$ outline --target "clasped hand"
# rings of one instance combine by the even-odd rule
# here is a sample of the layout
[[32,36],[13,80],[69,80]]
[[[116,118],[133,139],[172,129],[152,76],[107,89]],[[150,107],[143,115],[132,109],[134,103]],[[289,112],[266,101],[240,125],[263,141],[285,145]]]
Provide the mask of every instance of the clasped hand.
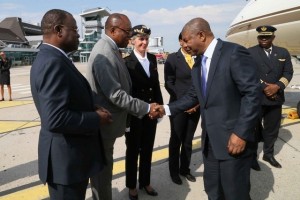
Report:
[[264,92],[267,97],[272,97],[270,98],[275,97],[276,97],[277,93],[280,88],[277,84],[274,84],[266,83],[267,86],[264,90]]
[[98,105],[95,105],[96,109],[96,113],[99,115],[100,119],[100,123],[101,125],[104,124],[108,124],[112,122],[113,120],[112,121],[112,116],[110,112],[104,108]]
[[148,114],[149,118],[152,119],[162,118],[165,113],[163,105],[160,105],[156,103],[151,103],[150,106],[150,112]]

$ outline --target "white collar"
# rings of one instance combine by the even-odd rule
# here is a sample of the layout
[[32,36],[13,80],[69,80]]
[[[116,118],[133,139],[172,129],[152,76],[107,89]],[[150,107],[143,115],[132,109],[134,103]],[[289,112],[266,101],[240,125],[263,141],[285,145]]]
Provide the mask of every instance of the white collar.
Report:
[[51,44],[47,43],[42,43],[44,44],[52,47],[58,50],[69,59],[68,55],[61,49]]
[[135,56],[139,59],[137,60],[148,60],[147,56],[147,52],[145,52],[145,57],[142,57],[134,48],[134,52]]
[[217,44],[218,40],[214,38],[211,42],[206,50],[203,55],[207,56],[206,57],[211,59],[214,51]]

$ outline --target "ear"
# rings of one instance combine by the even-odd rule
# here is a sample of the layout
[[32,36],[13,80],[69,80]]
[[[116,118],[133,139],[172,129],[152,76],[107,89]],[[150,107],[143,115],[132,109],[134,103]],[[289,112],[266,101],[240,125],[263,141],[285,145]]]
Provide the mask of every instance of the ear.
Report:
[[130,39],[130,42],[133,46],[134,44],[135,43],[133,39]]
[[53,28],[55,34],[56,33],[60,38],[62,35],[62,30],[61,26],[57,25],[56,24]]
[[111,27],[109,31],[111,35],[114,35],[115,33],[116,28],[115,27]]
[[201,41],[204,41],[206,38],[206,33],[203,31],[199,31],[198,36]]

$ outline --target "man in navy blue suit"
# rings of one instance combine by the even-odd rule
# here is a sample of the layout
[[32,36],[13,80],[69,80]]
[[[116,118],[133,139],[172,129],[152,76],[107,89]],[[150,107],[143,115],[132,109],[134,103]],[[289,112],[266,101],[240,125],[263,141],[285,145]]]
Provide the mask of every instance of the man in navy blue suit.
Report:
[[111,114],[106,110],[98,106],[94,105],[91,88],[86,80],[68,57],[67,53],[77,50],[79,42],[79,35],[77,29],[76,21],[71,14],[65,11],[57,9],[47,11],[41,22],[41,26],[43,34],[43,43],[31,69],[30,76],[31,89],[34,102],[41,119],[41,127],[39,139],[38,150],[39,177],[44,184],[47,182],[49,192],[51,200],[84,200],[89,178],[98,173],[103,168],[102,141],[100,134],[100,125],[111,122]]
[[254,147],[254,129],[258,118],[260,102],[260,86],[257,74],[257,69],[256,65],[247,49],[239,45],[233,43],[225,42],[219,39],[215,39],[213,34],[207,21],[201,18],[195,18],[188,22],[184,27],[182,31],[183,46],[191,50],[193,56],[197,54],[198,58],[192,70],[192,75],[193,85],[187,94],[178,100],[169,104],[168,106],[157,106],[157,110],[162,114],[173,115],[182,112],[191,107],[199,103],[202,122],[202,145],[204,168],[204,186],[209,200],[216,200],[226,199],[235,200],[250,200],[250,169]]

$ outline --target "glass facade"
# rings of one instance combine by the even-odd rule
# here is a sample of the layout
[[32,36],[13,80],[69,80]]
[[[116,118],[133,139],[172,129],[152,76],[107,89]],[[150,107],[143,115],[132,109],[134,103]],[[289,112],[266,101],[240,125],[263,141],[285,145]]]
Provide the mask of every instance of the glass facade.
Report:
[[16,66],[31,65],[36,57],[37,53],[38,53],[38,49],[31,49],[25,50],[20,48],[18,51],[18,48],[14,48],[13,50],[6,49],[8,50],[3,49],[2,51],[4,51],[7,57],[12,60],[12,66]]

